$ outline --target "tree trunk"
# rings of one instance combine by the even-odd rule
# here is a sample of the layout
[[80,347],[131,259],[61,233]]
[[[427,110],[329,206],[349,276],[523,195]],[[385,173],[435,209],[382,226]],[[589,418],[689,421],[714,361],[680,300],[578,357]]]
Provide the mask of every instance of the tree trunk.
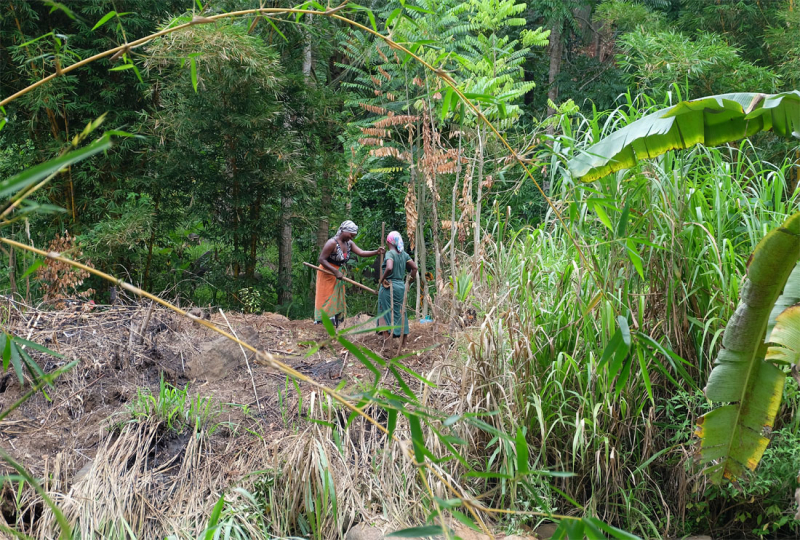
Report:
[[255,225],[260,220],[260,211],[262,200],[261,192],[259,191],[255,201],[251,206],[250,213],[251,223],[254,223],[254,228],[251,233],[250,244],[250,251],[245,272],[248,279],[254,280],[257,261],[258,234]]
[[426,189],[423,182],[419,182],[418,199],[418,206],[417,236],[416,240],[417,250],[419,254],[419,273],[418,280],[422,304],[422,318],[426,317],[428,313],[428,300],[426,276],[427,272],[427,249],[424,234],[424,213]]
[[[549,84],[548,95],[548,99],[554,104],[558,104],[559,90],[556,81],[560,73],[563,51],[562,29],[563,23],[561,20],[555,22],[551,30],[550,41],[550,59],[548,80]],[[555,110],[548,105],[548,116],[555,114]],[[547,128],[549,130],[555,128]]]
[[292,301],[292,230],[291,215],[293,202],[291,196],[283,195],[281,199],[282,214],[281,217],[281,227],[279,243],[279,282],[280,286],[279,299],[279,304],[286,305]]
[[322,175],[322,182],[319,186],[320,190],[320,214],[318,223],[316,243],[320,252],[329,237],[330,229],[330,215],[332,199],[330,176],[330,167],[326,167]]

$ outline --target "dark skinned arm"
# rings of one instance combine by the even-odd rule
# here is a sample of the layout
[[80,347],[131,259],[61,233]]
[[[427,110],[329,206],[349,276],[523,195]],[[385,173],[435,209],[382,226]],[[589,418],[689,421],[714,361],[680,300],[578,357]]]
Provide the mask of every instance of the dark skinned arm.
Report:
[[418,271],[418,267],[414,261],[415,260],[409,259],[406,264],[406,270],[411,272],[410,273],[414,276],[416,276]]
[[383,283],[383,281],[387,279],[388,276],[392,273],[394,261],[390,258],[388,258],[385,262],[385,269],[379,281],[379,283]]
[[351,240],[351,248],[353,252],[358,256],[363,257],[372,257],[381,253],[385,252],[385,249],[382,247],[376,250],[370,251],[364,251],[360,248],[353,242]]
[[328,263],[327,259],[332,253],[335,247],[336,243],[336,239],[329,239],[325,244],[318,258],[318,263],[337,277],[337,279],[341,279],[344,275],[338,270],[329,261]]

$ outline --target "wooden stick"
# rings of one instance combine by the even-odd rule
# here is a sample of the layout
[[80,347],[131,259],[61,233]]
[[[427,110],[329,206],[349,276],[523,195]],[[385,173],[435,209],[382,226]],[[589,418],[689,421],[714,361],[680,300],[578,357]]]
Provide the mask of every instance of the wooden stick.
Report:
[[[358,287],[371,293],[377,295],[377,291],[344,276],[341,279],[348,283]],[[311,264],[303,261],[303,264],[309,267],[325,273],[331,275],[336,275],[325,269]]]
[[[385,222],[382,222],[381,236],[380,245],[385,248]],[[380,278],[382,274],[382,270],[384,258],[384,254],[380,254],[379,262],[378,277]]]

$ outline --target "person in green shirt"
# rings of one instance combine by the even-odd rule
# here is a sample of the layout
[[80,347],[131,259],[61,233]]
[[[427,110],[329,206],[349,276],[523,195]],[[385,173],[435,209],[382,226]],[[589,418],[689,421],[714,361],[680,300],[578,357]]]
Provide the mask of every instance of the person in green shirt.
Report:
[[[392,331],[393,337],[402,337],[401,348],[405,346],[406,338],[409,333],[409,327],[407,315],[404,309],[405,285],[404,280],[408,269],[415,277],[417,270],[417,265],[405,251],[401,235],[396,231],[392,231],[387,238],[389,248],[384,261],[379,282],[383,286],[379,287],[378,301],[379,307],[378,311],[381,315],[377,322],[377,326],[391,326],[395,327]],[[383,336],[388,337],[388,330]]]

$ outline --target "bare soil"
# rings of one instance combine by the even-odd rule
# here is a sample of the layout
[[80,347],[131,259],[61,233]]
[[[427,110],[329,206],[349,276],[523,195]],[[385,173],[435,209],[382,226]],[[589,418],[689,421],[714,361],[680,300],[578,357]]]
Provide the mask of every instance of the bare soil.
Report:
[[[60,378],[48,393],[49,401],[40,392],[0,423],[0,445],[36,475],[42,475],[57,458],[75,468],[75,480],[94,457],[102,440],[115,423],[131,419],[126,407],[144,388],[157,395],[161,379],[181,389],[187,384],[189,395],[209,398],[223,409],[219,420],[230,428],[219,431],[219,438],[230,437],[230,430],[249,429],[267,439],[280,440],[288,431],[289,424],[301,421],[295,384],[274,369],[256,362],[251,354],[246,363],[244,351],[231,341],[222,346],[218,333],[160,307],[151,310],[149,306],[82,306],[58,311],[42,311],[13,305],[10,331],[65,355],[62,360],[31,350],[31,355],[47,373],[73,359],[81,360],[77,367]],[[204,315],[217,326],[270,353],[293,368],[326,386],[337,387],[343,380],[346,392],[373,380],[374,375],[338,343],[329,344],[309,355],[315,343],[329,339],[324,327],[307,320],[291,320],[276,314],[250,315],[218,312]],[[413,322],[405,353],[414,353],[402,361],[409,368],[423,373],[446,354],[453,340],[430,324]],[[367,332],[354,334],[348,338],[386,358],[396,356],[399,341]],[[0,377],[0,412],[19,400],[29,386],[21,387],[12,369]],[[365,330],[374,326],[367,315],[348,319],[344,326]],[[165,440],[155,457],[166,461],[181,442]],[[313,391],[309,384],[298,385],[303,396]]]

